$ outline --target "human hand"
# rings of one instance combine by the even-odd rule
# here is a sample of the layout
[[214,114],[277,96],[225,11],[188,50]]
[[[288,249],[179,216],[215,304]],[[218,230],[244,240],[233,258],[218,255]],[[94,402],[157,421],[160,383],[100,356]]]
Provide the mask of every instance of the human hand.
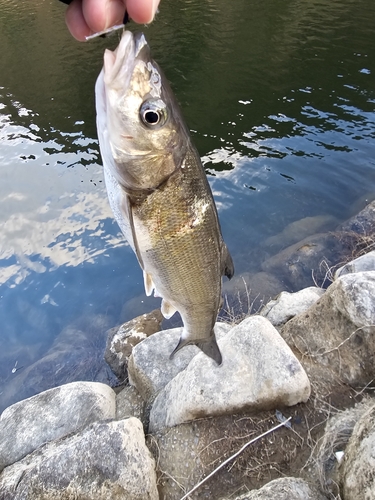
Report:
[[158,6],[160,0],[72,0],[66,11],[66,23],[71,34],[79,41],[85,41],[86,37],[115,25],[122,23],[126,10],[130,18],[137,23],[147,24],[152,21]]

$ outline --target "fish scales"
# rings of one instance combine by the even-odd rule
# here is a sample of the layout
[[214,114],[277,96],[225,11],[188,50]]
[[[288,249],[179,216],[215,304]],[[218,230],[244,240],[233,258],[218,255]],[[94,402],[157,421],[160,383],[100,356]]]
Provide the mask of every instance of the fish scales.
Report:
[[200,158],[192,142],[180,110],[167,81],[156,63],[151,59],[148,45],[143,35],[125,31],[115,52],[105,51],[104,66],[96,85],[97,128],[109,201],[117,222],[136,254],[144,273],[146,295],[154,293],[163,298],[161,310],[166,318],[179,311],[184,325],[180,341],[172,355],[185,345],[195,344],[220,365],[222,357],[215,338],[214,327],[221,301],[222,274],[231,279],[234,271],[232,259],[222,238],[216,207]]
[[153,192],[138,206],[134,206],[134,219],[145,228],[150,240],[150,249],[142,254],[144,268],[147,273],[150,268],[158,271],[150,273],[158,293],[179,310],[185,325],[189,325],[192,339],[203,339],[209,324],[212,329],[217,314],[206,315],[205,322],[198,312],[202,309],[218,312],[221,292],[221,239],[217,230],[217,218],[215,206],[206,185],[207,181],[201,167],[195,151],[189,150],[181,168],[171,176],[163,187]]

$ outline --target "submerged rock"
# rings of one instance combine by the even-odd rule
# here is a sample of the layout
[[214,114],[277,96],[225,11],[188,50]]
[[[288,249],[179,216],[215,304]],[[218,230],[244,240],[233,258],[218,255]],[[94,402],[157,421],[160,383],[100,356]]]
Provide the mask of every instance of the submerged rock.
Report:
[[112,370],[120,380],[124,380],[127,375],[127,363],[134,347],[140,342],[156,332],[160,331],[163,318],[160,310],[158,309],[135,318],[125,323],[118,327],[112,328],[108,333],[108,337],[105,352],[105,359]]
[[315,234],[331,230],[337,225],[337,219],[330,215],[319,215],[311,217],[307,217],[294,221],[286,226],[279,234],[270,237],[265,240],[265,246],[272,247],[279,249],[284,248]]
[[103,355],[105,343],[105,332],[108,328],[108,320],[101,315],[94,315],[90,318],[79,318],[73,323],[62,330],[56,338],[49,350],[39,359],[32,364],[17,371],[14,376],[5,386],[0,399],[0,410],[19,401],[57,386],[76,381],[86,380],[107,383],[115,383],[115,377],[104,360]]
[[262,268],[265,272],[272,273],[284,280],[294,292],[317,284],[325,288],[329,283],[329,269],[341,261],[346,260],[348,255],[352,253],[353,242],[357,239],[356,235],[340,232],[319,234],[309,237],[285,249],[263,262]]
[[338,230],[352,232],[365,236],[369,236],[375,233],[375,201],[372,201],[362,210],[339,226]]
[[325,290],[317,287],[310,287],[294,293],[281,292],[277,298],[267,303],[264,308],[260,311],[260,315],[265,317],[275,326],[279,326],[285,323],[293,317],[306,311],[324,294]]
[[80,382],[75,382],[51,389],[28,399],[19,402],[7,408],[0,417],[0,471],[5,467],[21,459],[45,443],[56,439],[75,431],[93,422],[115,417],[115,393],[110,387],[100,383]]
[[135,418],[125,420],[95,423],[76,434],[48,443],[19,462],[6,468],[0,477],[0,499],[5,500],[45,499],[72,500],[117,500],[122,497],[128,500],[158,500],[158,496],[154,461],[146,445],[141,422]]
[[246,319],[236,326],[218,342],[223,358],[222,366],[216,366],[213,361],[202,353],[198,353],[186,368],[180,373],[157,395],[151,410],[150,419],[150,431],[153,432],[164,427],[170,427],[202,417],[228,414],[248,410],[261,410],[294,405],[302,401],[306,402],[310,394],[310,383],[301,365],[290,349],[270,322],[261,316],[253,316]]
[[357,386],[366,385],[375,378],[374,358],[375,354],[375,271],[369,271],[345,275],[337,279],[314,305],[304,313],[288,321],[282,330],[282,335],[291,347],[295,347],[304,358],[304,365],[311,359],[316,365],[316,373],[324,371],[323,378],[328,379],[330,371],[333,378]]

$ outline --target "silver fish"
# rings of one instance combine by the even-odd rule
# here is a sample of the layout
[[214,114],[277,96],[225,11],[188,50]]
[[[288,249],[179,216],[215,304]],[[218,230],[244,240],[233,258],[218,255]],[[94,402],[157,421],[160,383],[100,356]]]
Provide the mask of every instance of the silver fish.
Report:
[[219,364],[223,360],[214,335],[214,326],[221,303],[222,275],[232,278],[234,271],[232,259],[222,238],[217,212],[209,185],[197,151],[192,143],[189,132],[168,82],[157,64],[151,59],[149,47],[143,34],[124,31],[119,45],[115,51],[105,50],[104,65],[96,84],[97,127],[106,185],[110,204],[117,222],[134,251],[143,270],[146,295],[151,295],[152,291],[163,299],[161,309],[164,316],[169,319],[177,310],[182,318],[184,326],[180,341],[171,356],[185,345],[194,344]]

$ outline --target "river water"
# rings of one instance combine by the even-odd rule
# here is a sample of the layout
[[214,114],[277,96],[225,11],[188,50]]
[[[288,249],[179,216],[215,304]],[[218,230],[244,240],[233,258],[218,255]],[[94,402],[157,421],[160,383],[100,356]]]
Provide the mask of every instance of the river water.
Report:
[[[237,275],[260,272],[266,242],[294,221],[323,215],[338,224],[375,195],[375,111],[375,45],[373,41],[375,10],[374,0],[277,0],[266,2],[255,0],[162,0],[158,16],[150,27],[130,26],[145,32],[156,58],[171,82],[205,166],[216,199],[224,237],[234,257]],[[113,220],[106,198],[95,126],[94,85],[102,64],[103,49],[117,46],[118,35],[81,44],[72,39],[64,25],[64,5],[55,0],[0,1],[0,408],[59,383],[82,379],[115,382],[101,357],[107,329],[159,305],[159,299],[145,298],[141,271],[133,254]]]

